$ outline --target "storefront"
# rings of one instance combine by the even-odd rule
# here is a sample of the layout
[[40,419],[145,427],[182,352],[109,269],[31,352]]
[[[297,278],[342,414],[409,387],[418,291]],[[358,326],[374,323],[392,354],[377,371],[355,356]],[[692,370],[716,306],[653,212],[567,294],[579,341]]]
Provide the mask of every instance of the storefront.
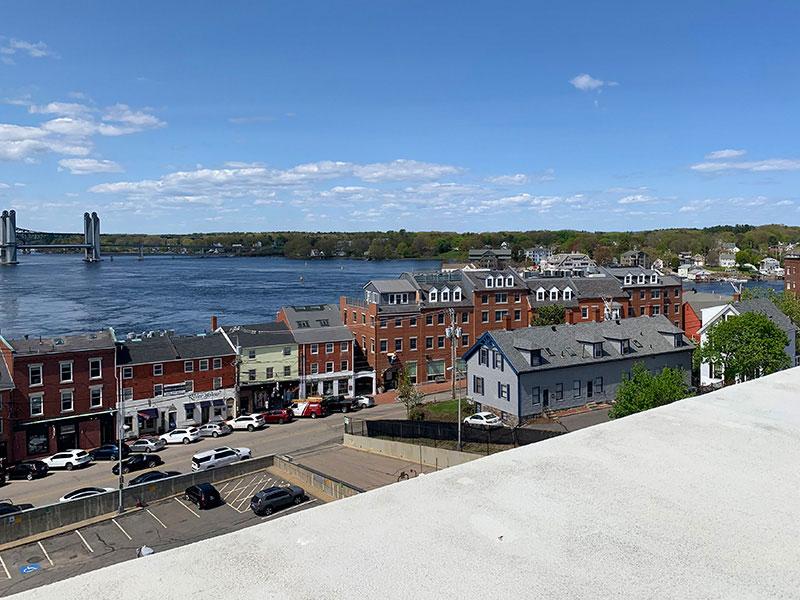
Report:
[[127,437],[132,438],[153,435],[158,435],[179,427],[195,426],[210,422],[227,420],[231,415],[235,390],[231,388],[203,392],[179,393],[165,394],[154,398],[126,402],[124,408],[125,424],[128,428]]
[[103,412],[39,421],[19,423],[13,432],[13,460],[17,461],[44,456],[71,449],[91,449],[115,440],[116,434],[114,411],[108,410]]

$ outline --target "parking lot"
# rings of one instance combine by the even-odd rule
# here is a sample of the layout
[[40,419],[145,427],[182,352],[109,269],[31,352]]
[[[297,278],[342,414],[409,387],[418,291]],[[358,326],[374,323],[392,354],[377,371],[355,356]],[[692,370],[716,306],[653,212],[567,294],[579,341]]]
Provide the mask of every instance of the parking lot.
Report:
[[258,517],[249,510],[249,499],[259,490],[272,486],[287,486],[286,482],[270,470],[262,470],[216,484],[225,504],[213,509],[202,511],[181,496],[165,499],[123,515],[56,536],[0,552],[0,596],[8,595],[136,557],[136,549],[146,544],[158,552],[243,528],[317,505],[319,500],[311,496],[304,503],[278,512],[268,517]]

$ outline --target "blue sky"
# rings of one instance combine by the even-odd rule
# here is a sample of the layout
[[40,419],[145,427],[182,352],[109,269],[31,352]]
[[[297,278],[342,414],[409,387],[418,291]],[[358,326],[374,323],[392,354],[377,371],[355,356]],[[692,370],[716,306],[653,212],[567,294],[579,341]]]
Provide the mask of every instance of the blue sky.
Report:
[[20,227],[80,231],[83,210],[98,210],[106,232],[181,232],[237,230],[459,230],[570,228],[617,230],[730,223],[800,223],[800,118],[799,4],[795,2],[468,2],[242,2],[3,2],[0,13],[0,208],[16,208]]

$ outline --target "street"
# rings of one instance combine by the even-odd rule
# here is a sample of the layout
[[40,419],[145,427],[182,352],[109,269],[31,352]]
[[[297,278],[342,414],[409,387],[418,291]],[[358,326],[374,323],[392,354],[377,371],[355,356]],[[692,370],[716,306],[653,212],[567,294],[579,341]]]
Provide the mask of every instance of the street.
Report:
[[[287,424],[270,426],[253,432],[237,431],[220,438],[205,438],[187,445],[170,445],[157,453],[165,463],[158,470],[173,470],[188,474],[191,469],[191,457],[198,452],[221,446],[242,447],[250,448],[254,457],[276,454],[290,454],[295,457],[338,445],[342,439],[344,418],[342,414],[334,413],[324,418],[316,419],[299,419]],[[73,471],[52,470],[45,478],[31,481],[21,480],[9,481],[0,491],[0,496],[11,499],[15,503],[29,503],[40,506],[57,502],[60,497],[71,491],[84,487],[118,487],[118,477],[111,472],[114,462],[101,461]],[[400,405],[384,405],[349,413],[351,417],[361,419],[388,418],[402,418],[406,410]],[[127,480],[147,471],[135,471],[125,476]]]

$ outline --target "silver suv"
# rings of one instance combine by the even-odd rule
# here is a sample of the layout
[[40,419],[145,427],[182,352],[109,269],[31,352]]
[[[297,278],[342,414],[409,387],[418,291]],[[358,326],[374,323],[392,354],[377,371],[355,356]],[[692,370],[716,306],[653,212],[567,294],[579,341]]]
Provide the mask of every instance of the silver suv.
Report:
[[198,453],[193,456],[191,465],[192,471],[200,471],[220,467],[251,458],[252,454],[250,448],[241,448],[222,447]]

